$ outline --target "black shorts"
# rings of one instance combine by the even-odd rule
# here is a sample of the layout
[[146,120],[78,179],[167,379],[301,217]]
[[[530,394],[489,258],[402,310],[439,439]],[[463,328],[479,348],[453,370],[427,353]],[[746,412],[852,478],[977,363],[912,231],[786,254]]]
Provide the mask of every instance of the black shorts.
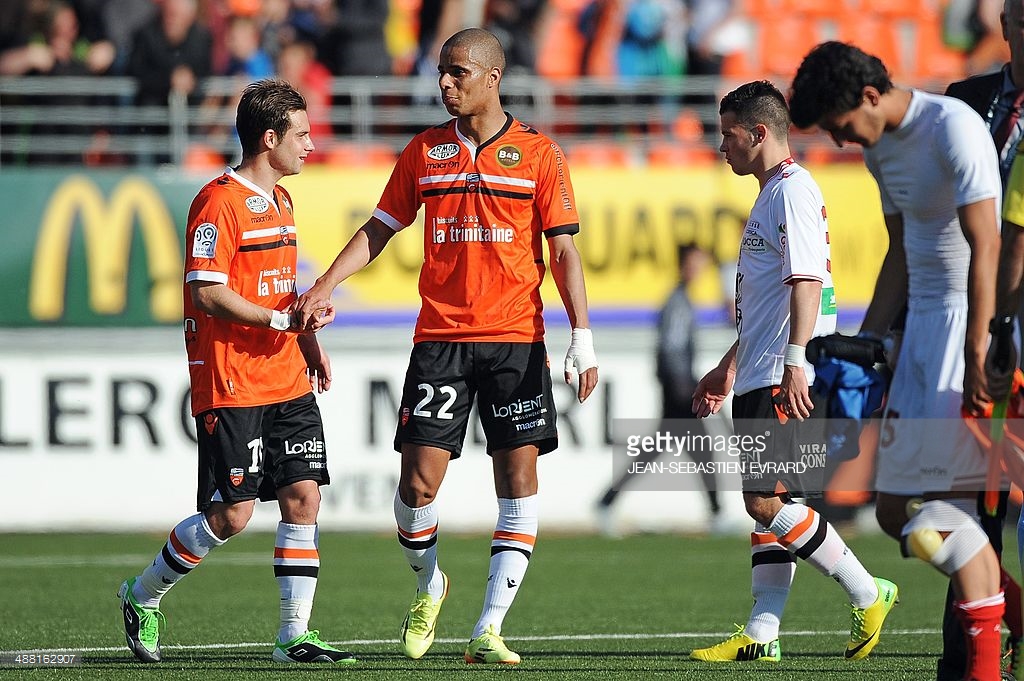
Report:
[[551,379],[544,342],[525,343],[450,342],[429,341],[414,344],[404,384],[394,445],[399,452],[402,444],[433,446],[450,451],[452,459],[460,457],[474,398],[486,438],[488,453],[535,443],[543,454],[557,448],[556,415],[553,403]]
[[732,413],[736,435],[743,437],[740,448],[742,491],[753,493],[771,494],[777,492],[777,483],[782,483],[791,496],[804,497],[820,497],[825,484],[826,440],[826,404],[824,398],[811,390],[810,394],[814,407],[810,417],[802,422],[784,417],[774,404],[773,397],[778,391],[777,385],[754,390],[734,397]]
[[313,480],[322,486],[330,483],[321,415],[314,396],[310,394],[282,403],[253,407],[214,408],[196,416],[199,461],[197,509],[204,512],[214,500],[231,503],[256,499],[269,501],[277,499],[276,490],[301,480]]

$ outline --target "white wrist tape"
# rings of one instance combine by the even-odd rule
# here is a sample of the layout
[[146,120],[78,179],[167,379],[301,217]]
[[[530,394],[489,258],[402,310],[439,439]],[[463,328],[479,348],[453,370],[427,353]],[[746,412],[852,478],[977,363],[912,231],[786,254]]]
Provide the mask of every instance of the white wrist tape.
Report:
[[274,329],[280,331],[288,331],[292,325],[292,318],[291,314],[276,310],[273,310],[269,326]]
[[582,373],[590,368],[598,366],[593,344],[592,330],[588,328],[573,328],[571,335],[571,342],[564,363],[564,371],[568,373]]
[[789,366],[793,366],[804,367],[806,363],[806,347],[794,344],[787,344],[784,357],[784,365]]

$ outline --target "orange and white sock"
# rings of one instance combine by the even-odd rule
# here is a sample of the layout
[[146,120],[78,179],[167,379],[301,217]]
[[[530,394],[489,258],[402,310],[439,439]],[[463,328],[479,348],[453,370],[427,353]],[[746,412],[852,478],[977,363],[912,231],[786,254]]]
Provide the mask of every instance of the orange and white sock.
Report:
[[846,591],[854,607],[865,608],[873,604],[879,595],[874,580],[832,526],[813,509],[801,504],[790,503],[783,506],[768,528],[779,538],[779,542],[795,556],[804,560],[823,574],[834,578]]
[[397,537],[408,563],[417,577],[417,588],[419,592],[428,594],[436,599],[442,597],[444,589],[443,579],[438,568],[437,552],[438,516],[434,502],[418,508],[407,507],[396,491],[393,505],[397,528]]
[[318,549],[318,528],[317,524],[303,525],[280,522],[277,529],[274,554],[274,571],[280,593],[280,627],[277,641],[285,643],[307,632],[317,584],[320,563]]
[[141,606],[149,608],[157,608],[163,595],[179,581],[190,573],[212,549],[224,544],[227,540],[222,540],[214,535],[207,522],[204,514],[198,513],[183,520],[171,530],[167,542],[161,551],[135,582],[132,595]]
[[776,536],[759,524],[751,534],[751,591],[754,601],[750,616],[744,630],[746,634],[756,641],[767,643],[778,638],[783,611],[789,595],[797,565],[795,557],[779,543]]
[[488,581],[481,615],[470,637],[480,636],[489,625],[500,631],[504,618],[517,594],[526,572],[535,543],[538,529],[538,502],[537,495],[515,499],[498,499],[499,513],[492,539]]

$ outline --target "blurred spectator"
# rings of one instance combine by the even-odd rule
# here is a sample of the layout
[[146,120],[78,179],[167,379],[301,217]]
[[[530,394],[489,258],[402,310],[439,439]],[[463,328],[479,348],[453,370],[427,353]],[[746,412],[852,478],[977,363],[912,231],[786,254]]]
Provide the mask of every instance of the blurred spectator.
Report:
[[[58,0],[50,3],[42,35],[34,38],[31,44],[45,51],[39,53],[44,57],[29,70],[27,75],[78,76],[100,75],[108,70],[114,58],[114,46],[108,41],[99,41],[91,44],[80,36],[78,18],[71,4]],[[32,135],[46,136],[58,134],[87,136],[95,131],[90,126],[51,122],[44,119],[40,123],[32,126]],[[65,152],[51,151],[34,151],[29,155],[32,164],[55,164],[68,161],[81,163],[83,159],[82,148],[78,146]],[[93,104],[96,98],[85,95],[74,95],[53,94],[37,97],[35,101],[43,107],[55,105],[72,106]]]
[[126,73],[135,35],[144,26],[157,18],[158,12],[157,4],[152,0],[103,0],[101,11],[102,30],[104,34],[114,45],[116,56],[110,72],[115,75],[122,75]]
[[[201,102],[200,82],[212,73],[212,38],[208,29],[198,22],[198,0],[161,0],[160,14],[135,33],[126,73],[136,78],[138,85],[135,104],[142,106],[168,106],[170,94],[185,96],[190,106]],[[136,131],[147,136],[151,142],[168,150],[155,152],[150,158],[140,153],[140,162],[166,163],[171,160],[169,140],[165,139],[170,131],[166,125],[142,125]]]
[[159,15],[140,29],[135,35],[126,73],[137,78],[139,85],[136,103],[142,105],[167,105],[171,92],[187,95],[192,103],[198,100],[198,82],[211,74],[212,39],[208,30],[197,21],[197,0],[162,0]]
[[52,65],[52,53],[41,41],[34,42],[33,38],[41,35],[45,31],[47,11],[49,6],[48,0],[4,0],[0,5],[0,75],[21,75],[34,71],[48,71]]
[[[735,0],[686,0],[687,15],[686,42],[686,74],[690,76],[707,76],[720,77],[725,56],[743,49],[746,38],[739,17]],[[717,111],[718,97],[716,84],[705,88],[698,87],[694,93],[685,95],[682,100],[685,105],[697,107],[710,107],[712,113]],[[705,123],[704,134],[716,135],[718,131],[717,116],[704,116]]]
[[944,8],[943,25],[943,39],[946,45],[965,53],[967,57],[965,67],[967,75],[981,74],[997,68],[1009,59],[1009,51],[1003,38],[1000,17],[1003,7],[1003,0],[946,0]]
[[619,9],[619,0],[591,0],[582,9],[577,20],[577,29],[584,40],[580,59],[579,74],[589,76],[613,76],[618,70],[614,63],[622,30],[622,19]]
[[[697,382],[694,367],[698,326],[695,309],[690,297],[690,287],[711,261],[710,255],[692,242],[678,245],[676,256],[677,284],[661,309],[658,319],[656,358],[656,375],[661,387],[662,401],[662,415],[657,432],[670,433],[677,437],[689,435],[702,439],[707,433],[704,422],[696,417],[691,405]],[[713,467],[707,464],[714,461],[714,451],[698,449],[688,453],[694,462],[701,464],[701,481],[707,501],[712,529],[721,529],[720,514],[721,510]],[[611,509],[622,489],[627,485],[633,474],[627,471],[619,472],[614,481],[597,503],[602,532],[613,535],[617,533]],[[631,463],[656,461],[661,452],[655,451],[644,454]],[[637,470],[632,463],[629,470]]]
[[225,75],[246,77],[247,82],[258,80],[275,75],[275,68],[270,56],[261,48],[261,34],[257,19],[251,16],[236,16],[229,18],[225,38],[228,54],[228,62]]
[[546,5],[545,0],[487,0],[484,12],[484,28],[488,29],[499,39],[506,53],[506,73],[534,74],[536,70],[536,36]]
[[628,0],[623,9],[622,32],[617,55],[618,72],[620,76],[631,77],[681,75],[683,56],[680,48],[682,44],[681,22],[683,8],[677,0]]
[[297,30],[290,20],[292,7],[290,0],[262,0],[259,17],[261,22],[262,44],[263,50],[276,62],[284,47],[297,41]]
[[[735,0],[686,0],[687,13],[686,24],[686,74],[697,76],[705,75],[717,76],[721,74],[724,57],[743,48],[744,34],[740,23]],[[711,93],[713,102],[716,94]]]
[[[325,66],[316,60],[315,46],[306,41],[297,41],[284,46],[281,50],[277,60],[277,74],[303,95],[306,100],[311,136],[318,152],[325,151],[332,136],[330,120],[331,92],[331,74]],[[321,157],[322,153],[316,153],[315,157]]]
[[389,12],[389,0],[337,0],[337,11],[332,24],[328,26],[319,43],[320,59],[335,76],[365,76],[388,75],[392,73],[391,57],[387,49],[384,31]]
[[90,43],[80,36],[80,27],[76,13],[71,5],[60,1],[55,1],[50,4],[43,44],[49,50],[52,61],[49,69],[38,69],[39,73],[50,75],[99,75],[107,72],[114,60],[114,46],[110,41],[102,40]]
[[441,44],[450,36],[463,28],[464,0],[421,0],[419,11],[419,52],[416,64],[416,74],[436,77]]
[[336,15],[335,0],[291,0],[290,22],[297,32],[296,37],[309,40],[315,43],[321,39],[329,27],[333,25]]

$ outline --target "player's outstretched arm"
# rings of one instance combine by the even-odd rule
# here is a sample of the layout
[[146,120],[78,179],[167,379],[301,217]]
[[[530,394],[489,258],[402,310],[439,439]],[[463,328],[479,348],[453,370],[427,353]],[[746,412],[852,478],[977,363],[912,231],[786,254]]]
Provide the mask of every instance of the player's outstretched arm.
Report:
[[325,324],[318,315],[324,301],[330,301],[334,290],[341,282],[373,261],[382,251],[395,232],[377,218],[371,217],[352,237],[336,258],[328,270],[319,278],[309,290],[299,296],[293,307],[297,328],[309,331],[316,331]]
[[573,371],[579,374],[577,397],[581,403],[592,393],[598,382],[598,368],[589,321],[588,305],[581,259],[574,243],[572,235],[564,234],[548,238],[548,244],[552,275],[572,328],[572,338],[564,365],[564,377],[567,384],[571,382]]

